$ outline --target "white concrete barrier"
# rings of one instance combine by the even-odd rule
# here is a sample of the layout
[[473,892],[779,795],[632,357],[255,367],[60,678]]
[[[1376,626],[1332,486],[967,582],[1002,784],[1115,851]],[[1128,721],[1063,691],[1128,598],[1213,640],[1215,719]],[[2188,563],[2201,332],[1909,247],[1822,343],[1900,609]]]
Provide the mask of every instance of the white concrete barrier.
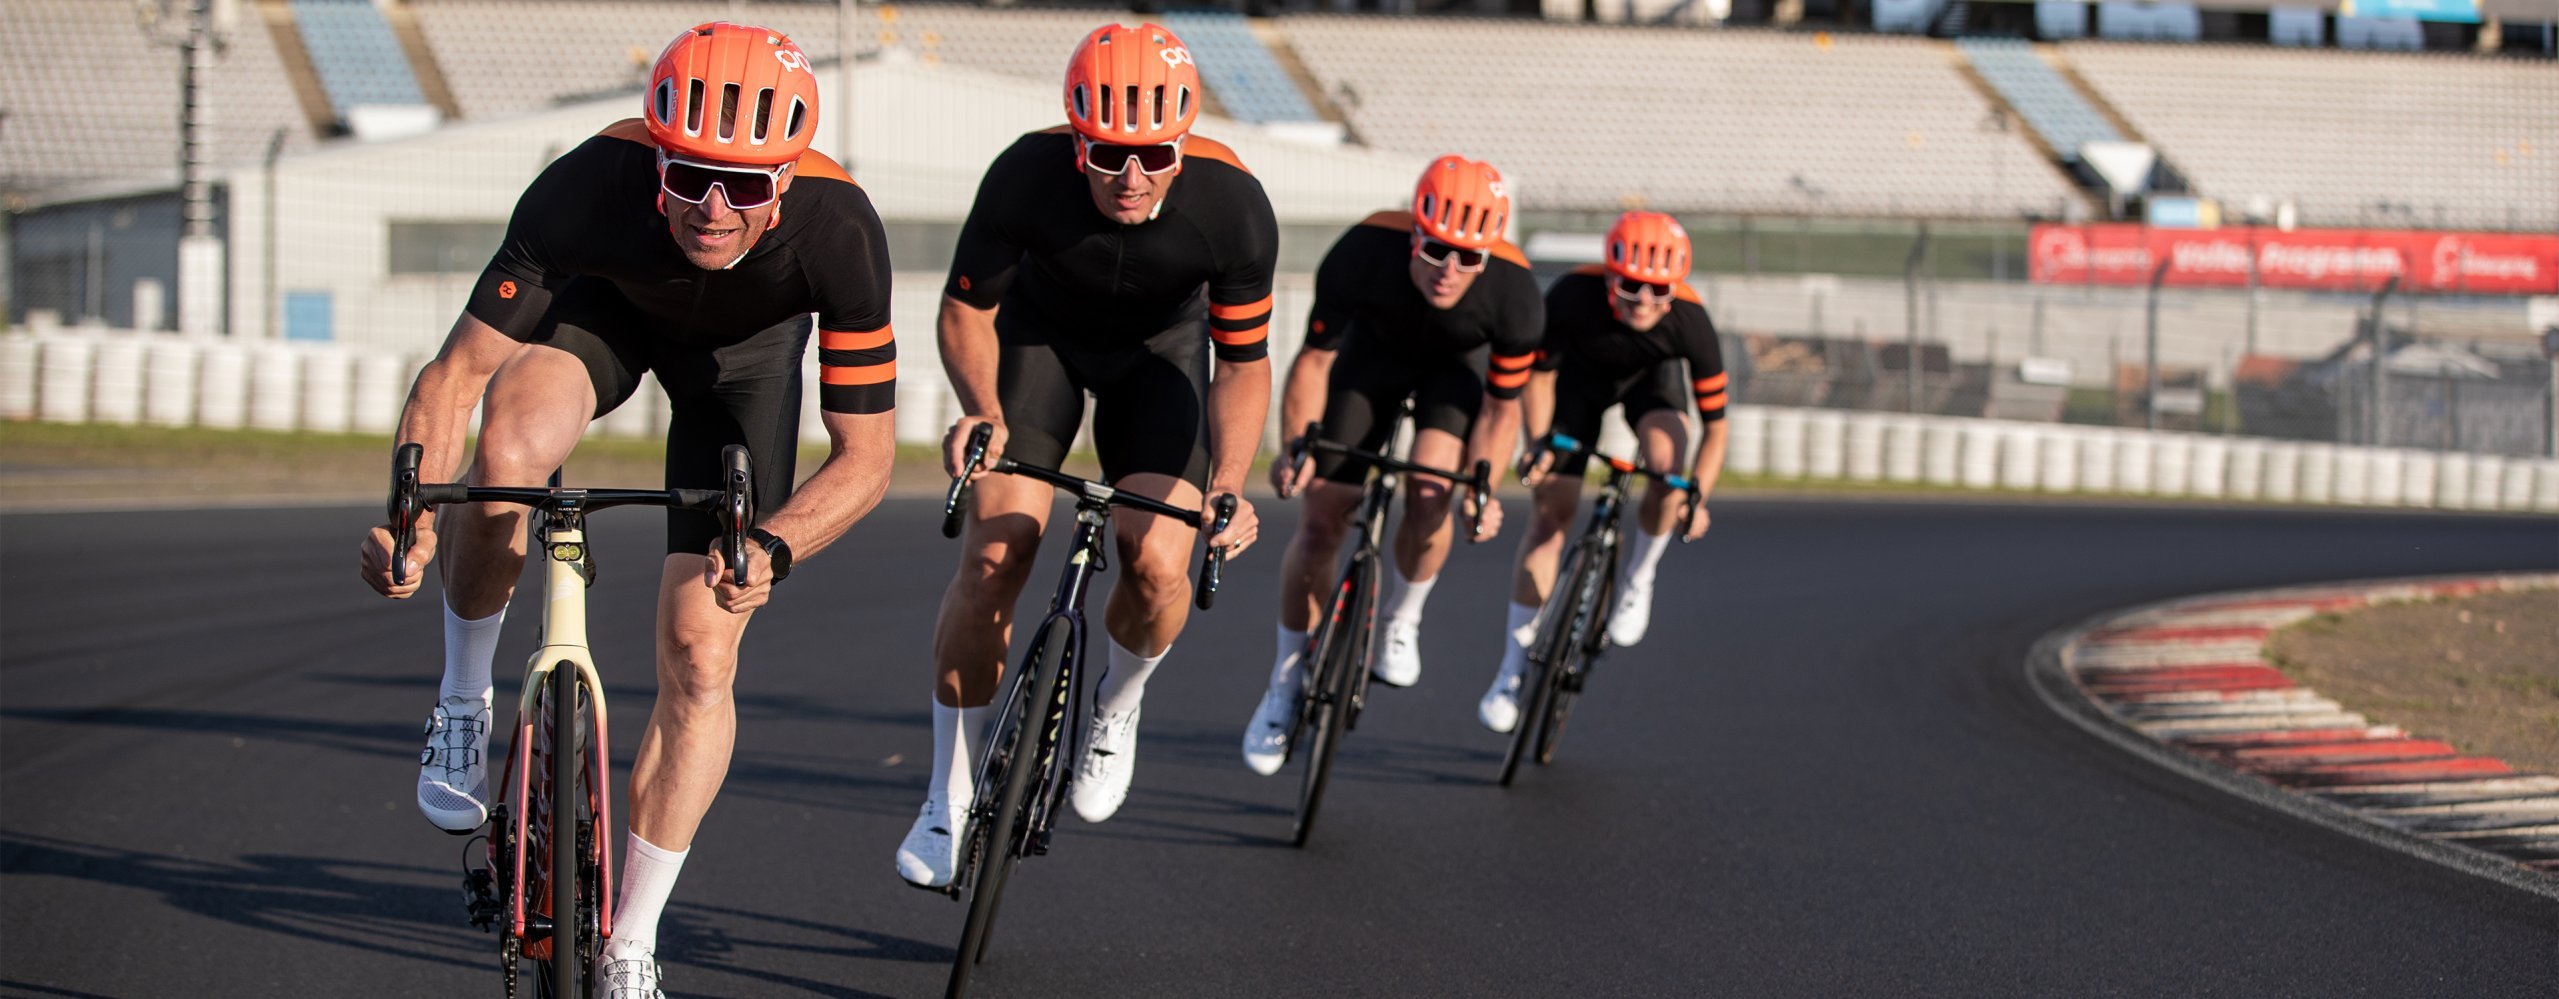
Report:
[[592,422],[593,431],[603,436],[616,439],[645,439],[658,416],[657,400],[653,395],[658,383],[653,372],[641,377],[630,396]]
[[2077,488],[2082,491],[2097,493],[2111,493],[2117,490],[2116,469],[2118,438],[2112,428],[2084,427],[2070,429],[2077,442]]
[[1907,415],[1895,415],[1888,418],[1885,427],[1884,479],[1899,483],[1917,482],[1922,480],[1924,424],[1921,418]]
[[2504,463],[2503,481],[2500,492],[2500,509],[2512,511],[2532,510],[2535,469],[2535,462],[2528,459],[2511,459]]
[[93,360],[89,420],[93,423],[129,426],[141,423],[144,393],[144,372],[148,343],[140,337],[119,335],[99,338]]
[[2008,427],[1998,431],[1998,479],[2000,488],[2019,491],[2035,491],[2040,483],[2038,441],[2043,434],[2039,428]]
[[2270,445],[2265,441],[2240,437],[2229,442],[2228,465],[2226,471],[2226,493],[2231,499],[2253,501],[2262,498],[2264,467]]
[[2369,505],[2372,501],[2370,482],[2371,450],[2363,447],[2342,447],[2337,450],[2334,459],[2333,502],[2343,505]]
[[[904,444],[939,444],[948,425],[939,419],[941,397],[947,393],[947,383],[938,377],[901,379],[898,389],[895,417],[897,439]],[[1293,430],[1282,428],[1282,439],[1293,436],[1304,428]]]
[[2057,426],[2044,429],[2036,435],[2037,442],[2038,488],[2045,492],[2068,493],[2078,491],[2079,453],[2083,438],[2070,428]]
[[1958,421],[1948,418],[1930,418],[1923,426],[1922,453],[1922,476],[1924,481],[1933,485],[1955,486],[1962,482],[1963,427]]
[[351,390],[350,428],[356,433],[385,434],[395,431],[408,391],[415,378],[415,369],[406,357],[389,351],[360,355],[354,362]]
[[1833,481],[1845,478],[1845,414],[1834,411],[1816,411],[1806,416],[1806,475],[1811,479]]
[[1851,481],[1872,482],[1882,480],[1884,473],[1884,453],[1887,416],[1875,413],[1854,413],[1845,415],[1845,477]]
[[[1727,409],[1727,447],[1724,468],[1736,474],[1753,476],[1764,475],[1767,469],[1767,413],[1763,408],[1754,406],[1733,406]],[[917,406],[917,412],[937,425],[932,432],[936,441],[949,424],[939,419],[940,404],[936,399],[936,404],[929,407]],[[1294,436],[1299,429],[1282,428],[1283,437]]]
[[2115,486],[2117,492],[2138,495],[2151,494],[2154,490],[2154,452],[2157,442],[2152,434],[2125,432],[2116,437]]
[[46,338],[42,343],[39,362],[38,415],[44,422],[83,423],[89,419],[91,382],[97,342],[94,338]]
[[145,362],[143,412],[144,422],[161,427],[182,427],[192,425],[196,417],[197,365],[202,348],[198,343],[173,337],[155,339],[149,346]]
[[1959,430],[1961,444],[1959,482],[1969,489],[1987,489],[1998,485],[2000,430],[1988,421],[1965,420]]
[[1802,410],[1782,409],[1770,412],[1768,424],[1767,463],[1769,476],[1786,479],[1800,479],[1806,475],[1806,414]]
[[23,335],[0,335],[0,420],[25,420],[37,416],[38,382],[40,346],[36,337]]
[[2153,494],[2167,496],[2185,496],[2191,492],[2192,452],[2193,439],[2181,434],[2163,433],[2152,435],[2154,464]]
[[2546,460],[2534,461],[2534,482],[2530,508],[2540,512],[2559,512],[2559,460]]
[[2375,506],[2397,506],[2403,503],[2405,453],[2395,449],[2373,449],[2368,451],[2369,457],[2368,474],[2368,501]]
[[198,365],[196,425],[216,429],[237,429],[245,425],[247,419],[250,372],[250,353],[238,343],[206,344]]
[[2295,498],[2299,503],[2325,505],[2336,501],[2335,482],[2337,455],[2339,448],[2336,444],[2304,444],[2301,449]]
[[2259,497],[2267,502],[2290,503],[2300,499],[2304,446],[2296,443],[2278,443],[2267,446],[2260,480]]
[[2436,504],[2437,461],[2433,453],[2410,451],[2403,454],[2400,504],[2412,507],[2432,507]]
[[333,348],[319,348],[303,352],[300,424],[301,430],[323,433],[345,433],[351,424],[354,359],[344,351]]
[[2437,472],[2435,505],[2441,509],[2470,509],[2471,463],[2470,456],[2459,453],[2442,453],[2437,456]]
[[2223,498],[2228,491],[2231,446],[2227,441],[2212,438],[2194,440],[2190,454],[2191,462],[2188,484],[2190,495],[2211,499]]
[[256,430],[294,431],[301,414],[301,352],[278,343],[255,348],[251,355],[248,400],[248,425]]
[[2471,458],[2471,479],[2469,496],[2472,509],[2495,510],[2503,508],[2501,493],[2502,480],[2507,459],[2502,456],[2473,454]]

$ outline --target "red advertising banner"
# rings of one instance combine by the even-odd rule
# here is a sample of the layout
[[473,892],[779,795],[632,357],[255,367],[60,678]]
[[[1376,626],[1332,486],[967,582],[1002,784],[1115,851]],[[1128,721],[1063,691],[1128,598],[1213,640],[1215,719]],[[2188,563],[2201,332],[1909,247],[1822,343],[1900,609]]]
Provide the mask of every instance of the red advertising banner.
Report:
[[2246,287],[2253,262],[2263,287],[2353,291],[2377,290],[2390,277],[2399,276],[2402,291],[2492,294],[2559,294],[2559,235],[2394,230],[2300,229],[2288,232],[2262,226],[2184,231],[2116,223],[2076,226],[2045,223],[2032,228],[2030,278],[2037,283],[2147,285],[2157,265],[2167,263],[2166,285],[2188,287]]

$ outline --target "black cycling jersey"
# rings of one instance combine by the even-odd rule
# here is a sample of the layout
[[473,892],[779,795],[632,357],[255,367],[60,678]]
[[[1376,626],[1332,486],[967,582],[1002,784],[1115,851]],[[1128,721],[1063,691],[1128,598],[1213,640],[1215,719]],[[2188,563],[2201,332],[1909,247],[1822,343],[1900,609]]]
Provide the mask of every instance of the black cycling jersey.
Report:
[[1410,277],[1411,242],[1414,224],[1409,212],[1380,212],[1340,236],[1319,267],[1306,340],[1309,349],[1339,349],[1346,338],[1362,342],[1365,357],[1422,369],[1489,348],[1489,393],[1497,398],[1516,398],[1523,386],[1544,325],[1545,307],[1524,256],[1508,243],[1497,243],[1472,286],[1453,308],[1435,309]]
[[617,317],[641,325],[634,333],[688,347],[716,350],[817,313],[821,351],[821,406],[833,413],[880,413],[894,408],[895,349],[890,324],[890,265],[881,223],[867,197],[833,161],[812,151],[799,157],[773,227],[732,267],[714,272],[697,268],[678,251],[659,205],[656,150],[638,118],[609,127],[549,165],[519,199],[504,241],[470,295],[468,314],[518,340],[531,340],[560,292],[576,280],[603,281],[630,307]]
[[989,167],[961,232],[944,293],[979,310],[1000,306],[1080,348],[1107,351],[1142,344],[1169,329],[1206,317],[1219,360],[1248,361],[1266,357],[1273,273],[1277,254],[1277,222],[1262,187],[1224,145],[1193,134],[1184,141],[1182,167],[1151,220],[1123,226],[1095,209],[1071,134],[1064,126],[1022,136]]
[[1609,304],[1611,290],[1603,268],[1595,265],[1579,268],[1554,283],[1546,294],[1546,328],[1536,364],[1537,369],[1576,371],[1596,383],[1622,383],[1669,360],[1687,360],[1692,392],[1701,419],[1709,422],[1723,418],[1727,400],[1727,377],[1714,327],[1695,291],[1684,283],[1678,284],[1670,312],[1650,330],[1637,332],[1616,319]]

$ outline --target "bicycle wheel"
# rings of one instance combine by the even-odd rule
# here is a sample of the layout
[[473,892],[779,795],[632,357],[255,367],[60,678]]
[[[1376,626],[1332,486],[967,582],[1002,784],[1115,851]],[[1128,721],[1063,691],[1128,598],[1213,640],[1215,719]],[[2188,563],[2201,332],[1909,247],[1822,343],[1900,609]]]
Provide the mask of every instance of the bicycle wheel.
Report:
[[1373,587],[1373,565],[1358,560],[1336,590],[1336,597],[1309,651],[1310,675],[1303,697],[1307,699],[1308,761],[1302,777],[1300,800],[1292,836],[1292,845],[1302,848],[1310,836],[1346,719],[1353,675],[1360,665],[1351,655],[1356,646],[1357,611],[1363,592]]
[[1560,647],[1564,654],[1559,659],[1537,736],[1535,757],[1540,766],[1551,763],[1571,711],[1605,635],[1608,602],[1612,599],[1613,549],[1608,556],[1586,560],[1580,578],[1575,581],[1576,609]]
[[585,932],[586,913],[582,911],[584,853],[592,844],[592,833],[580,834],[586,810],[585,755],[580,749],[579,677],[575,665],[562,661],[552,669],[547,692],[553,736],[550,743],[549,822],[550,842],[548,898],[553,920],[547,968],[550,994],[561,999],[584,999],[582,983],[592,941]]
[[1565,562],[1541,614],[1539,628],[1530,645],[1518,692],[1520,708],[1503,761],[1499,784],[1508,787],[1514,779],[1519,763],[1532,752],[1534,731],[1542,721],[1560,675],[1575,588],[1571,584],[1580,577],[1584,556],[1577,545]]
[[1348,620],[1355,622],[1350,649],[1345,660],[1350,666],[1342,683],[1341,729],[1345,732],[1355,731],[1360,716],[1364,711],[1367,693],[1372,680],[1373,644],[1378,632],[1375,614],[1380,588],[1378,562],[1367,561],[1364,581]]
[[1038,772],[1053,763],[1054,736],[1066,721],[1068,692],[1059,681],[1062,662],[1072,635],[1069,621],[1054,618],[1046,625],[1016,678],[994,730],[1003,734],[993,741],[998,748],[981,768],[976,790],[982,806],[992,796],[992,807],[972,807],[972,838],[978,845],[971,853],[975,877],[969,911],[946,991],[948,999],[963,996],[971,968],[982,959],[1007,880],[1020,859],[1027,815],[1025,803]]

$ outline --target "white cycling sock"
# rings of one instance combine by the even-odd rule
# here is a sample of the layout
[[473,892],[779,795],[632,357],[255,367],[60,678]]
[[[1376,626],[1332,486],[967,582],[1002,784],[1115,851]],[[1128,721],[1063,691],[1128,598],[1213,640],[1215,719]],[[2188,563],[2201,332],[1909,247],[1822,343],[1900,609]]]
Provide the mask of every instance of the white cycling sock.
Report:
[[1276,653],[1269,683],[1274,690],[1285,687],[1294,691],[1303,682],[1300,669],[1311,635],[1310,631],[1292,630],[1283,624],[1276,626]]
[[1380,609],[1387,620],[1407,624],[1417,624],[1421,619],[1425,603],[1438,577],[1418,581],[1408,580],[1399,566],[1393,571],[1392,580]]
[[1668,534],[1651,534],[1639,526],[1632,531],[1623,576],[1625,581],[1636,586],[1649,586],[1654,579],[1657,566],[1670,541]]
[[657,937],[659,919],[689,851],[669,851],[648,843],[634,832],[628,835],[626,856],[622,870],[622,887],[613,909],[613,937],[607,950],[617,957],[630,960],[653,952]]
[[492,665],[505,614],[504,606],[494,615],[475,621],[461,618],[447,603],[444,616],[444,670],[438,698],[458,697],[488,699],[492,690]]
[[1114,638],[1109,641],[1108,666],[1097,691],[1095,707],[1101,714],[1122,714],[1137,708],[1142,698],[1147,679],[1169,652],[1169,647],[1152,657],[1145,657],[1125,648]]
[[1534,641],[1536,619],[1541,608],[1513,602],[1508,607],[1503,659],[1500,668],[1503,676],[1518,675],[1524,671],[1528,643]]
[[941,704],[937,699],[932,706],[934,749],[931,781],[927,790],[953,807],[964,807],[974,801],[975,760],[985,749],[987,724],[994,714],[991,706],[960,708]]

